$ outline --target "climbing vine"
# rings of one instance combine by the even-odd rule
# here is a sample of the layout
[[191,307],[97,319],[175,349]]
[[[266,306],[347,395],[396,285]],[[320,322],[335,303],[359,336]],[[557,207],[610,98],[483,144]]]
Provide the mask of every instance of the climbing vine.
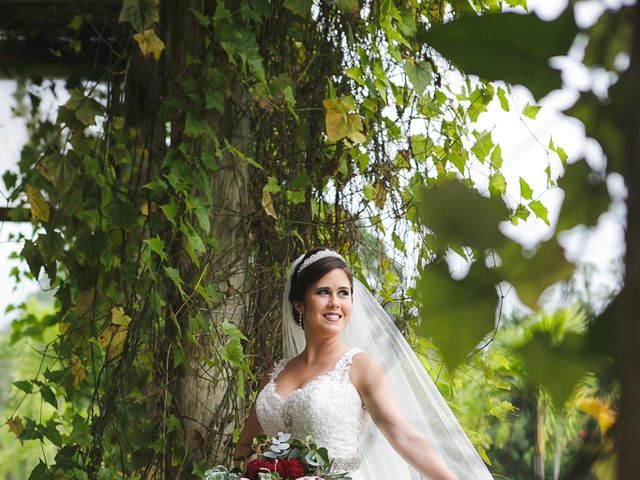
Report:
[[[253,0],[248,2],[125,0],[118,15],[107,19],[108,35],[85,35],[96,28],[91,16],[77,9],[69,28],[67,49],[108,48],[108,61],[87,78],[70,78],[65,82],[69,97],[54,120],[40,114],[37,95],[31,95],[30,142],[23,148],[19,175],[4,175],[13,201],[30,209],[35,233],[24,241],[25,276],[43,279],[55,294],[55,312],[42,317],[28,316],[13,325],[13,340],[55,331],[43,353],[49,360],[41,371],[14,384],[25,395],[38,396],[55,410],[47,419],[22,418],[17,410],[7,423],[21,441],[35,440],[58,447],[54,458],[41,458],[31,478],[187,478],[213,462],[228,460],[258,379],[279,354],[279,295],[288,264],[302,251],[318,244],[329,244],[346,255],[355,272],[375,292],[418,347],[427,335],[436,341],[426,350],[435,358],[436,345],[448,366],[456,367],[494,326],[486,320],[456,347],[447,344],[447,334],[417,317],[422,281],[453,292],[447,272],[422,273],[417,285],[404,264],[437,264],[447,247],[472,260],[484,259],[483,248],[493,247],[494,231],[477,245],[465,237],[447,238],[450,227],[436,211],[443,191],[462,209],[474,203],[492,218],[516,223],[532,214],[548,224],[547,211],[521,177],[521,200],[510,210],[500,200],[506,191],[501,149],[489,131],[477,130],[477,119],[494,103],[509,111],[509,86],[482,80],[449,81],[456,71],[427,38],[430,29],[462,14],[498,12],[504,5],[525,6],[525,1],[363,1]],[[505,267],[504,276],[520,288],[523,300],[534,304],[544,287],[571,272],[571,266],[558,260],[554,275],[526,290],[521,269]],[[495,313],[495,274],[466,292],[469,302],[481,296],[480,311]],[[485,198],[473,190],[478,170],[486,181]],[[534,118],[538,107],[528,104],[523,113]],[[552,144],[549,149],[566,161],[563,149]],[[489,448],[489,441],[477,434],[478,443]],[[503,258],[520,253],[506,248]],[[464,280],[473,287],[474,273]],[[560,259],[554,245],[551,258]],[[556,184],[548,170],[550,188]]]

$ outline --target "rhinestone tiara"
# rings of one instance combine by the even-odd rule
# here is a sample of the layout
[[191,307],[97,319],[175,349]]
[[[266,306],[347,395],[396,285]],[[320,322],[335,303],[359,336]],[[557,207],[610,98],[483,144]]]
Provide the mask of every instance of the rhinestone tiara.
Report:
[[335,257],[340,259],[344,261],[344,258],[338,253],[329,249],[325,249],[315,253],[306,259],[304,261],[299,268],[297,273],[299,274],[307,267],[318,260],[327,257]]

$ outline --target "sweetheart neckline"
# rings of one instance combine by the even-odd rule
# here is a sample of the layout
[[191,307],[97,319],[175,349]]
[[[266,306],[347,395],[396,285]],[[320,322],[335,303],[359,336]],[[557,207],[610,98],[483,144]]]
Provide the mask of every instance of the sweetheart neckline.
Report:
[[357,350],[356,347],[352,347],[343,353],[338,359],[330,370],[315,377],[303,385],[291,391],[291,392],[285,399],[277,390],[277,385],[275,381],[278,375],[283,371],[287,364],[291,359],[286,360],[278,373],[269,380],[273,387],[273,392],[283,403],[287,403],[296,393],[303,391],[309,386],[313,384],[317,381],[335,372],[344,358],[353,350]]

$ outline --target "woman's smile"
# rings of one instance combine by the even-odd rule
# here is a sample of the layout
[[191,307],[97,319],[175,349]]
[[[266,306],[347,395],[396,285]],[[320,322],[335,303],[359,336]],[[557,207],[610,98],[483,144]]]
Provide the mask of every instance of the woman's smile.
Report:
[[332,321],[339,321],[342,317],[342,315],[338,313],[334,312],[329,312],[331,313],[326,313],[323,315],[327,320]]

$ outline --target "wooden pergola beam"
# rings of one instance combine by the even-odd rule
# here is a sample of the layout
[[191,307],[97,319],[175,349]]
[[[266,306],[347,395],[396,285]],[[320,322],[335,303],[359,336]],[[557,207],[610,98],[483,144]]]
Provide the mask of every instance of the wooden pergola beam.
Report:
[[20,208],[0,207],[0,222],[31,222],[31,215],[29,209],[24,208]]
[[[47,78],[92,77],[94,73],[113,63],[106,40],[111,40],[119,27],[118,16],[122,4],[120,0],[0,0],[0,78],[40,77]],[[76,15],[80,15],[85,21],[77,32],[68,26]],[[70,37],[79,40],[82,52],[69,52],[69,41]]]

